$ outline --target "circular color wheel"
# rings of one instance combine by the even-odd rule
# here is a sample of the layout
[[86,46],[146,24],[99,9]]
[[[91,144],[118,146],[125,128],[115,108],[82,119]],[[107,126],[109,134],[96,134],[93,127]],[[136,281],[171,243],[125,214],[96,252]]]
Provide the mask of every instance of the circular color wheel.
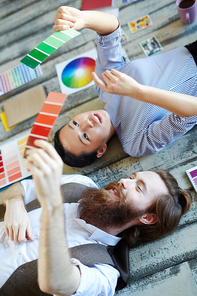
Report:
[[80,88],[85,86],[91,82],[92,80],[91,74],[95,69],[95,60],[91,58],[87,57],[82,57],[76,59],[72,61],[63,69],[61,77],[64,85],[70,88]]

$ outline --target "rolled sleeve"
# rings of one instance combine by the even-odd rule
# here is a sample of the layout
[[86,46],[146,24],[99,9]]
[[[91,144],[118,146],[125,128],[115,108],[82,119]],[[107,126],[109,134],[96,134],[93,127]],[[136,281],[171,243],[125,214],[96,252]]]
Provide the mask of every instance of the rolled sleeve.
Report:
[[[124,61],[122,57],[122,53],[121,44],[120,39],[121,41],[121,32],[120,25],[115,31],[108,35],[104,36],[97,34],[97,41],[98,57],[96,61],[96,64],[95,71],[98,77],[100,77],[103,72],[105,72],[105,70],[118,69],[122,66],[124,65]],[[97,86],[96,85],[95,89],[99,95],[101,90],[101,89]]]
[[109,265],[105,264],[96,264],[92,267],[88,267],[84,265],[78,260],[74,258],[71,259],[71,260],[73,264],[79,267],[81,275],[80,283],[78,288],[74,295],[72,296],[87,296],[85,295],[94,296],[103,295],[110,296],[114,295],[118,277],[119,277],[119,272],[113,267]]

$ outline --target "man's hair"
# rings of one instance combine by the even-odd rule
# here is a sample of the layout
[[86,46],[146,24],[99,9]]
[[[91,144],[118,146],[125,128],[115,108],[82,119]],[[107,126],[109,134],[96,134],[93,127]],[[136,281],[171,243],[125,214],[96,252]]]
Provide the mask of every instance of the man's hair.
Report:
[[136,225],[126,230],[121,234],[131,247],[150,241],[160,238],[174,231],[178,225],[180,220],[181,216],[187,212],[191,206],[192,200],[191,194],[189,190],[184,190],[180,189],[176,180],[170,173],[164,170],[154,170],[159,175],[166,185],[170,194],[160,195],[152,205],[147,209],[146,213],[152,213],[156,214],[157,218],[157,222],[155,224],[147,225]]
[[61,129],[61,128],[55,133],[54,140],[54,146],[56,150],[62,159],[63,162],[68,165],[72,167],[83,167],[87,165],[89,165],[97,159],[97,150],[87,154],[88,153],[82,153],[81,155],[77,156],[75,156],[71,153],[64,149],[63,145],[60,142],[59,137],[59,133]]

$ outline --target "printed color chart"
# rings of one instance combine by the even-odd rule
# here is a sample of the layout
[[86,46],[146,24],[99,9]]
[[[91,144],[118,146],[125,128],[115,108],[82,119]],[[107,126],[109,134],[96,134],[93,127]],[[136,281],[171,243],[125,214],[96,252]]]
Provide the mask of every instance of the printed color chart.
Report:
[[23,63],[33,69],[43,62],[46,59],[56,50],[65,43],[71,39],[79,35],[80,33],[73,29],[67,29],[69,30],[59,31],[54,33],[46,39],[24,57],[21,61]]
[[11,142],[1,147],[0,148],[0,188],[2,188],[13,183],[29,176],[31,176],[31,174],[26,170],[25,165],[26,159],[23,158],[23,156],[28,136],[19,139]]
[[63,105],[66,99],[67,95],[65,94],[53,92],[49,92],[49,93],[42,108],[37,117],[32,128],[27,142],[25,152],[27,148],[32,148],[36,147],[33,142],[37,139],[47,140],[51,130],[53,127]]
[[197,193],[197,166],[195,167],[194,167],[188,170],[186,170],[186,173],[190,181],[194,188],[196,193]]
[[0,95],[2,95],[18,87],[23,85],[36,78],[42,75],[43,75],[42,71],[40,66],[39,66],[33,70],[34,69],[31,69],[25,65],[23,64],[21,64],[1,74],[0,75]]

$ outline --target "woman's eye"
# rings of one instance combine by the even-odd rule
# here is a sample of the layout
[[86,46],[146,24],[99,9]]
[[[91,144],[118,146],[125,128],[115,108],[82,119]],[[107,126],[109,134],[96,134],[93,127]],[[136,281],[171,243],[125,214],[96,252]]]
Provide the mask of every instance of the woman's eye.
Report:
[[84,133],[84,137],[86,140],[90,140],[89,139],[86,133]]
[[73,123],[75,126],[79,126],[79,124],[75,121],[73,121]]
[[142,190],[140,186],[137,186],[137,187],[142,193]]

